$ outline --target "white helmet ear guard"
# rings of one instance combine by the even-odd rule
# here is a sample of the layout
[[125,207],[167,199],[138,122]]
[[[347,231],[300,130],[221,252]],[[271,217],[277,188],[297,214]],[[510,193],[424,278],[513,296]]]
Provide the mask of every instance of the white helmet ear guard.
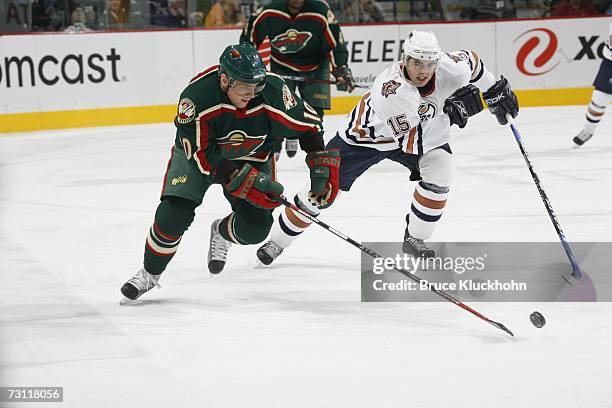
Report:
[[436,61],[440,59],[441,50],[437,39],[434,33],[414,30],[408,36],[403,45],[403,58],[405,62],[410,57],[421,60]]

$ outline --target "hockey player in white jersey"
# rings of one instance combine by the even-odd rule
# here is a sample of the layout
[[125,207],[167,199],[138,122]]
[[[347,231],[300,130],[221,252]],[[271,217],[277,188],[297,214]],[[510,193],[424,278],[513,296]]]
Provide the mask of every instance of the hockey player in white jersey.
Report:
[[[418,180],[406,219],[407,224],[402,250],[416,257],[434,257],[434,252],[424,241],[430,238],[443,213],[451,185],[454,171],[449,136],[450,125],[465,126],[469,117],[483,110],[479,89],[487,90],[483,95],[491,112],[502,125],[507,123],[506,114],[516,117],[519,109],[516,97],[505,78],[496,81],[475,51],[441,52],[436,36],[432,32],[412,31],[404,43],[402,60],[391,65],[378,75],[372,87],[362,98],[345,120],[335,136],[327,145],[325,149],[339,149],[341,160],[337,174],[330,177],[339,177],[339,189],[348,193],[354,181],[370,167],[385,159],[393,160],[411,170],[411,180]],[[270,240],[257,250],[257,256],[262,263],[270,264],[310,225],[309,220],[289,208],[284,208],[272,230]],[[335,198],[334,191],[315,196],[309,193],[311,186],[307,186],[294,197],[295,204],[309,214],[318,215],[322,209],[329,207]]]
[[581,146],[593,136],[605,112],[606,108],[612,101],[612,22],[610,22],[609,29],[609,36],[606,42],[600,67],[593,83],[594,89],[592,93],[592,97],[588,105],[584,125],[581,131],[573,140],[576,145]]

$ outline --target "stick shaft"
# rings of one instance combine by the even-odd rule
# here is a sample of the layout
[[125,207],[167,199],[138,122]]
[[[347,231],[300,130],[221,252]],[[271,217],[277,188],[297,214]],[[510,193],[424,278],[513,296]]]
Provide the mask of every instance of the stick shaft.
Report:
[[577,262],[558,221],[551,204],[526,150],[522,139],[517,129],[511,116],[507,114],[508,122],[526,164],[542,200],[545,208],[550,218],[572,267],[572,276],[577,279],[581,279],[583,274]]
[[[320,220],[316,217],[311,215],[288,201],[285,197],[281,197],[279,202],[304,216],[314,223],[320,226],[374,258],[383,258],[381,255],[364,245],[359,243],[351,238]],[[430,286],[430,290],[446,300],[456,305],[497,328],[504,331],[513,336],[513,333],[502,324],[491,320],[474,309],[466,305],[446,292]],[[394,269],[410,279],[418,283],[422,282],[424,280],[417,276],[404,270],[394,267]]]

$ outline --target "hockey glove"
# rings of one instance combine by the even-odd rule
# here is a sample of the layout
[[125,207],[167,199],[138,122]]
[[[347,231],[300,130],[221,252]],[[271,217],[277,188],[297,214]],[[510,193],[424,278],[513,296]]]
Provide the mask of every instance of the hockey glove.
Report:
[[462,128],[466,126],[468,118],[480,112],[484,109],[480,96],[480,90],[475,86],[470,84],[457,90],[445,101],[443,110],[450,118],[451,125],[455,124]]
[[337,67],[332,73],[336,79],[336,85],[338,91],[347,92],[351,93],[355,88],[355,84],[353,76],[351,71],[349,67],[344,65]]
[[310,170],[311,189],[308,195],[309,201],[319,209],[323,209],[331,206],[338,193],[339,185],[339,177],[340,155],[338,148],[329,150],[317,151],[308,153],[306,157],[306,162]]
[[231,195],[247,201],[257,207],[267,209],[272,209],[282,204],[274,198],[279,197],[283,192],[283,186],[279,183],[273,180],[270,175],[260,172],[249,164],[245,164],[231,179],[225,186]]
[[506,125],[507,121],[506,114],[510,114],[514,118],[518,115],[519,109],[518,101],[516,96],[512,90],[506,78],[502,77],[493,86],[483,93],[483,97],[491,113],[495,115],[499,124]]

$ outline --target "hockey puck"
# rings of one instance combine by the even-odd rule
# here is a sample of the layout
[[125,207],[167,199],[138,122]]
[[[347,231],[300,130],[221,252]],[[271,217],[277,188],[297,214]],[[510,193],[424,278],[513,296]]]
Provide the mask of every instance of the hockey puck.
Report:
[[536,327],[538,328],[542,328],[546,323],[546,321],[544,317],[540,312],[536,311],[534,311],[530,316],[531,323]]

